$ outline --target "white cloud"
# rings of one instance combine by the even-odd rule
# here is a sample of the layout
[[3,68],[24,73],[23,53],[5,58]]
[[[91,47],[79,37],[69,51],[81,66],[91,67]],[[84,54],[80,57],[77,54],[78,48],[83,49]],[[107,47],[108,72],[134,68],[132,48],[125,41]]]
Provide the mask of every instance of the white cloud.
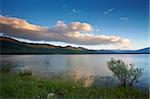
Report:
[[96,28],[95,30],[94,28],[94,32],[100,32],[100,29]]
[[75,13],[77,13],[75,9],[73,9],[71,10]]
[[120,17],[120,20],[127,21],[128,19],[128,17]]
[[80,13],[81,11],[74,8],[73,7],[72,12],[76,14],[76,13]]
[[125,39],[117,36],[97,35],[95,35],[92,33],[93,29],[91,25],[87,23],[76,22],[72,22],[67,24],[63,21],[57,21],[56,25],[53,27],[46,27],[30,24],[32,23],[29,23],[25,20],[20,19],[16,18],[0,16],[1,33],[5,33],[3,34],[6,35],[12,36],[18,38],[22,38],[26,39],[35,40],[40,41],[38,40],[51,41],[58,41],[63,42],[80,45],[114,45],[118,47],[119,46],[122,48],[130,48],[131,46],[130,41],[129,39]]
[[113,11],[115,9],[113,8],[109,8],[111,9],[107,9],[104,13],[104,15],[106,15]]

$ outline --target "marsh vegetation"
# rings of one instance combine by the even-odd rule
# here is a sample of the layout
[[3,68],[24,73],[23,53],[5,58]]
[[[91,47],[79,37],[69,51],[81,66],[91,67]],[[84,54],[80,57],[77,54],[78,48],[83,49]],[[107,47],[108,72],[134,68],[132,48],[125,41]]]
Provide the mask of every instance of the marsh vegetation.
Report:
[[[96,80],[95,78],[90,76],[91,77],[85,78],[75,79],[73,78],[77,78],[77,75],[66,76],[62,75],[52,75],[51,77],[47,78],[37,76],[32,74],[33,73],[29,70],[24,70],[17,73],[11,72],[11,66],[2,66],[1,69],[0,82],[1,80],[1,99],[45,99],[49,98],[60,99],[148,99],[149,97],[149,90],[147,89],[139,89],[132,86],[124,86],[124,84],[128,84],[128,80],[135,77],[135,76],[132,77],[132,72],[130,72],[125,69],[127,67],[121,67],[125,65],[122,60],[112,60],[108,62],[108,67],[114,72],[117,77],[123,77],[123,78],[117,78],[119,79],[123,79],[124,78],[124,74],[122,73],[131,73],[126,77],[125,75],[127,82],[120,82],[123,80],[118,80],[121,85],[123,84],[123,86],[120,86],[106,87],[95,84]],[[127,70],[140,70],[138,69],[133,69],[133,67]],[[123,75],[117,74],[120,73],[120,71]],[[135,75],[139,74],[137,73],[133,75]],[[113,67],[114,68],[116,69],[114,71]],[[122,69],[117,69],[117,68],[121,68]],[[115,67],[118,66],[120,67]],[[131,83],[130,81],[129,84]]]

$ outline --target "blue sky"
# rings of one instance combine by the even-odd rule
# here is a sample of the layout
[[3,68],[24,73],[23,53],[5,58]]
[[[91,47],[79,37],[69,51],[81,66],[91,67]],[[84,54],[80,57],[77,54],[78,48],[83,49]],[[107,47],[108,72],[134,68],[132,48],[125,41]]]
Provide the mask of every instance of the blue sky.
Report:
[[[148,27],[149,5],[149,1],[147,0],[1,0],[1,15],[10,17],[14,17],[27,20],[29,23],[34,24],[41,26],[45,26],[52,27],[56,24],[58,20],[62,20],[66,23],[77,22],[81,22],[87,23],[91,25],[93,29],[92,33],[95,35],[105,35],[120,36],[118,37],[129,39],[131,44],[133,45],[132,49],[136,49],[146,47],[148,46]],[[81,46],[92,49],[92,48],[97,49],[110,49],[114,46],[102,44],[94,45],[83,45],[73,44],[71,45],[77,46]],[[67,43],[53,42],[53,44],[64,45],[69,44]]]

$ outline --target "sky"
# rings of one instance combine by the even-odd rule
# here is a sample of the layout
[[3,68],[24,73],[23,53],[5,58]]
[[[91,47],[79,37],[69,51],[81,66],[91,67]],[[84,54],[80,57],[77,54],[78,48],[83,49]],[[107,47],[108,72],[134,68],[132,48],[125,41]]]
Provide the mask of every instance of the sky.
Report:
[[149,0],[1,0],[1,14],[0,18],[1,30],[1,35],[5,36],[9,36],[17,39],[21,41],[30,42],[46,43],[51,44],[64,46],[69,45],[77,47],[84,47],[90,49],[138,49],[150,46],[148,43],[149,33],[148,27],[149,29]]

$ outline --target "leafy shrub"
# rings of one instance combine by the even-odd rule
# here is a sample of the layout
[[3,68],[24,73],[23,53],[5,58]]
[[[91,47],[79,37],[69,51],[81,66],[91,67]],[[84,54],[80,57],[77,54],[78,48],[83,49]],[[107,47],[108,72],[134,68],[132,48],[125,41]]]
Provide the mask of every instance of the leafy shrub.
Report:
[[142,74],[142,70],[144,70],[140,68],[136,68],[135,69],[134,64],[129,64],[131,65],[126,64],[121,60],[116,60],[112,58],[111,57],[111,61],[107,62],[109,68],[119,80],[119,84],[124,87],[130,86],[131,87],[132,87],[134,83],[138,81],[138,80]]

